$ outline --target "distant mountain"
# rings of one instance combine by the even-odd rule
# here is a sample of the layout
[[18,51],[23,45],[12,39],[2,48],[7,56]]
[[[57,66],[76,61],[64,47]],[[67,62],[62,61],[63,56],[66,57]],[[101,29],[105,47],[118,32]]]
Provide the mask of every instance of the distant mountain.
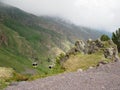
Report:
[[70,48],[75,41],[79,39],[81,39],[85,40],[89,38],[95,39],[99,37],[102,33],[98,31],[94,30],[84,27],[77,26],[73,24],[67,22],[62,19],[54,17],[43,16],[39,17],[21,10],[17,8],[0,2],[0,54],[0,66],[12,67],[13,68],[17,71],[20,72],[24,71],[29,68],[30,69],[31,68],[32,70],[32,63],[33,61],[37,61],[39,65],[38,66],[37,70],[41,72],[47,72],[48,68],[49,62],[47,62],[47,58],[50,57],[50,58],[61,53],[61,52],[65,52],[70,49]]
[[69,22],[64,20],[64,19],[53,17],[44,16],[39,18],[42,20],[40,20],[39,25],[45,28],[50,29],[62,34],[63,36],[64,34],[67,38],[68,39],[72,42],[76,40],[76,39],[80,39],[85,40],[90,39],[88,38],[94,39],[98,38],[102,33],[102,32],[89,28],[81,26],[78,26],[73,24]]

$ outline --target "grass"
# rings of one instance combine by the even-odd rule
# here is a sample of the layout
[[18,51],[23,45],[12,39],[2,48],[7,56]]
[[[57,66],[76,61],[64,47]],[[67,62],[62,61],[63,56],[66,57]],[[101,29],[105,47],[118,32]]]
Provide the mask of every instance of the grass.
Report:
[[[34,68],[38,71],[36,72],[44,76],[45,75],[50,75],[59,71],[54,71],[48,69],[49,64],[52,64],[47,62],[47,58],[53,55],[53,56],[60,51],[61,53],[62,49],[67,50],[67,48],[70,48],[67,45],[71,43],[63,37],[60,33],[55,32],[51,30],[46,29],[39,26],[35,26],[34,24],[35,24],[34,22],[32,26],[30,25],[29,27],[29,23],[25,24],[20,22],[21,18],[20,20],[18,20],[8,17],[9,18],[5,18],[3,22],[0,25],[0,31],[4,32],[7,37],[8,41],[8,46],[7,46],[3,44],[0,47],[0,66],[9,67],[10,67],[17,71],[16,72],[20,73],[25,71],[26,68],[30,69],[34,69],[32,67],[32,62],[35,60],[30,58],[33,57],[33,56],[38,58],[39,60],[38,67],[36,68]],[[18,13],[17,15],[19,15]]]
[[[48,76],[49,76],[63,72],[65,72],[64,71],[60,65],[61,64],[56,63],[56,65],[54,68],[50,69],[47,67],[53,62],[47,62],[47,59],[49,56],[54,54],[59,53],[60,50],[67,50],[71,47],[68,47],[72,44],[68,41],[71,41],[71,39],[69,40],[59,33],[52,31],[54,30],[50,30],[40,27],[38,24],[36,27],[36,23],[32,22],[29,21],[33,19],[31,17],[29,18],[28,19],[29,22],[26,23],[27,17],[27,15],[23,13],[20,13],[18,9],[18,12],[15,13],[16,16],[12,15],[12,12],[10,15],[15,18],[10,18],[9,16],[4,20],[2,24],[0,24],[0,31],[4,32],[8,40],[8,45],[6,45],[3,43],[0,47],[0,67],[6,67],[11,68],[15,71],[13,73],[10,71],[13,75],[14,76],[7,79],[4,78],[0,79],[0,83],[2,84],[2,87],[4,87],[10,83],[8,82],[16,81],[20,81],[33,80],[38,78],[42,78]],[[103,60],[108,61],[100,54],[98,54],[86,55],[79,54],[75,56],[72,55],[68,61],[64,64],[65,69],[68,71],[74,71],[80,68],[85,69],[89,68],[89,66],[95,66],[99,61]],[[31,57],[35,55],[39,60],[38,61],[38,66],[35,68],[32,67],[32,62]],[[26,69],[35,70],[36,70],[36,73],[33,75],[26,74],[22,74]],[[9,70],[3,70],[8,72],[1,72],[4,74],[5,73],[8,75],[10,75],[6,73],[9,73]],[[106,43],[106,47],[107,46],[110,44]],[[17,18],[15,17],[18,16]],[[32,27],[31,25],[32,23]]]
[[[59,33],[52,31],[54,30],[50,30],[40,27],[39,25],[35,26],[37,24],[31,21],[34,18],[28,17],[30,15],[28,15],[23,12],[23,13],[20,11],[16,9],[16,11],[11,13],[9,9],[7,10],[8,14],[2,23],[1,25],[0,23],[0,31],[4,32],[8,40],[8,45],[6,45],[3,43],[0,47],[0,67],[4,67],[13,68],[14,72],[15,71],[12,78],[6,79],[5,78],[0,80],[0,83],[1,81],[3,87],[9,84],[7,83],[13,81],[32,80],[60,73],[65,71],[61,67],[57,62],[56,65],[54,68],[50,69],[47,67],[53,62],[47,62],[48,54],[53,55],[54,51],[58,53],[61,50],[59,49],[65,50],[69,49],[69,45],[71,45],[71,44],[67,38],[64,38],[64,35],[62,35]],[[86,65],[87,61],[90,65],[94,65],[93,63],[93,60],[90,61],[87,58],[89,58],[92,56],[87,56],[86,54],[86,58],[84,56],[80,55],[79,55],[75,58],[77,58],[75,61],[75,69],[80,68],[78,64],[78,59],[80,58],[81,60],[79,63],[82,62],[81,67],[84,69],[86,69],[85,65],[89,66],[87,63]],[[39,61],[38,66],[35,68],[32,67],[32,61],[34,60],[31,60],[32,55],[36,57],[38,57]],[[24,71],[27,69],[31,69],[31,70],[35,69],[37,73],[36,72],[33,76],[29,75],[24,75],[20,73],[26,72]],[[97,57],[96,58],[93,54],[93,58],[98,60],[99,56]],[[71,67],[72,63],[72,60],[71,61],[71,65],[67,67],[67,68]],[[55,49],[52,52],[51,48]],[[74,56],[71,56],[71,58],[74,59]],[[4,12],[6,10],[0,9]],[[98,62],[96,60],[95,64]],[[71,60],[68,60],[69,64],[70,62],[69,61]],[[50,51],[50,53],[47,52]],[[71,37],[70,40],[71,42]],[[5,72],[6,73],[9,71]],[[14,16],[13,14],[14,12]],[[92,63],[89,62],[91,62],[92,61]]]
[[0,90],[3,90],[8,84],[9,86],[9,82],[5,82],[7,81],[4,79],[0,79]]
[[13,55],[15,54],[8,53],[4,54],[6,53],[2,53],[0,52],[1,53],[0,56],[0,63],[1,61],[0,66],[5,67],[10,67],[17,71],[17,72],[21,72],[24,71],[25,68],[29,67],[30,69],[30,65],[32,67],[31,63],[33,62],[30,62],[30,60],[24,58],[19,56]]
[[113,43],[110,44],[108,40],[108,42],[106,41],[101,42],[104,44],[104,48],[114,47],[112,46],[116,47],[117,46]]
[[43,69],[43,71],[40,72],[33,75],[22,74],[18,73],[14,70],[11,68],[0,67],[0,90],[3,89],[11,83],[14,82],[18,81],[16,82],[23,81],[29,81],[34,80],[40,78],[44,78],[45,77],[54,75],[64,72],[64,70],[60,68],[62,67],[58,64],[55,64],[57,65],[53,68],[48,70],[48,66],[47,68],[42,68],[42,69],[40,67],[35,68],[38,70],[41,69],[41,71]]
[[[9,67],[14,68],[18,73],[22,72],[27,68],[33,69],[32,68],[32,60],[28,59],[32,57],[32,53],[34,53],[35,56],[39,58],[39,63],[37,68],[36,69],[39,73],[45,75],[45,74],[49,74],[53,73],[48,67],[50,63],[47,62],[47,58],[53,54],[53,53],[57,53],[54,50],[49,50],[52,48],[58,48],[57,52],[61,50],[62,51],[57,44],[59,44],[58,40],[60,40],[61,36],[61,35],[52,31],[43,29],[39,27],[35,31],[36,27],[35,29],[23,25],[18,22],[8,19],[4,24],[0,24],[0,29],[3,33],[4,32],[8,39],[8,46],[5,46],[4,43],[0,49],[0,66]],[[45,46],[51,46],[50,49],[47,47]],[[51,38],[46,38],[49,37]]]
[[97,53],[88,55],[79,54],[75,56],[74,55],[70,56],[70,58],[65,62],[63,66],[66,70],[68,72],[73,71],[77,71],[75,70],[81,69],[85,70],[92,66],[93,67],[94,67],[99,63],[97,62],[103,61],[110,62],[110,60],[104,58],[104,56],[100,53]]
[[13,77],[13,72],[15,71],[11,68],[0,67],[0,89],[2,89],[8,85],[9,83],[9,79]]
[[0,78],[8,78],[12,77],[12,74],[14,70],[11,68],[0,67]]
[[[11,26],[9,27],[4,26],[6,25],[0,24],[0,31],[4,32],[8,39],[8,46],[7,46],[3,44],[2,45],[0,48],[0,63],[1,61],[0,66],[1,66],[14,68],[17,72],[21,72],[24,71],[25,68],[30,68],[31,70],[32,66],[32,60],[30,60],[28,59],[32,57],[33,50],[35,54],[35,56],[39,58],[39,62],[40,62],[38,66],[38,68],[36,68],[39,72],[44,74],[45,73],[49,73],[48,65],[51,64],[47,62],[47,57],[50,56],[46,54],[49,54],[46,52],[50,50],[45,47],[47,45],[48,44],[44,42],[42,43],[41,44],[41,39],[40,39],[41,37],[44,39],[38,31],[34,30],[32,30],[22,25],[21,27],[20,25],[16,23],[14,25],[11,21],[11,25],[9,21],[8,21],[7,25]],[[39,38],[33,37],[35,36],[39,37]],[[31,35],[26,35],[29,34],[30,34]],[[48,42],[47,40],[46,42]],[[52,43],[51,41],[50,43]],[[43,44],[47,44],[45,45]],[[51,51],[50,53],[52,53]],[[29,30],[29,33],[28,32]],[[33,41],[35,42],[32,42]]]

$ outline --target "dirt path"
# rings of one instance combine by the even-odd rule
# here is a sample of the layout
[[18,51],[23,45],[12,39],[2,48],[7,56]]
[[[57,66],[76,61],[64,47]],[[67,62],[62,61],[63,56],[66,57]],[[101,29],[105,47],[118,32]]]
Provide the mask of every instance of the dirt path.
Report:
[[88,71],[80,72],[66,73],[55,76],[47,77],[48,78],[39,79],[34,81],[28,82],[21,82],[15,85],[9,86],[4,90],[120,90],[120,62],[115,62],[117,63],[112,63],[98,67],[97,69],[95,68],[87,70]]

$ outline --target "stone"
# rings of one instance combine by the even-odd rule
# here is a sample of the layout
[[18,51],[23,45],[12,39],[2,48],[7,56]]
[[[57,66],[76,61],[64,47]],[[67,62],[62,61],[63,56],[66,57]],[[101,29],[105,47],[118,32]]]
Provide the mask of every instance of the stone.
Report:
[[82,69],[78,69],[77,72],[83,72],[83,70]]
[[118,55],[118,51],[116,46],[112,46],[114,47],[111,47],[104,49],[104,54],[105,58],[111,59],[111,60],[115,61],[115,62],[120,60],[119,56]]
[[103,65],[107,64],[108,63],[104,61],[100,61],[97,65],[97,67]]
[[79,40],[75,42],[75,46],[77,51],[83,53],[85,53],[85,42],[84,44],[83,40]]
[[90,37],[87,42],[89,43],[93,41]]
[[89,69],[90,69],[94,68],[90,66]]
[[100,39],[97,39],[95,42],[97,47],[102,48],[104,47],[104,45]]

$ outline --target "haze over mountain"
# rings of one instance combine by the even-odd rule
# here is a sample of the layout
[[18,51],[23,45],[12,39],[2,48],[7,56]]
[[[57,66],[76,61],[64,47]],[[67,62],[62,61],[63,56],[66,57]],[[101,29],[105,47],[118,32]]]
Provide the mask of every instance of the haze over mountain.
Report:
[[52,58],[57,55],[61,53],[61,52],[65,52],[70,49],[70,48],[76,40],[81,39],[85,40],[89,38],[96,39],[102,34],[102,33],[96,30],[91,29],[84,27],[77,26],[73,24],[67,22],[60,18],[55,17],[51,17],[45,16],[39,17],[21,10],[17,8],[0,2],[0,54],[0,66],[6,67],[10,67],[14,68],[17,72],[21,72],[25,71],[27,73],[26,69],[29,70],[27,69],[33,70],[32,66],[32,62],[37,61],[39,65],[38,66],[37,71],[43,73],[49,73],[48,66],[50,63],[46,62],[48,57]]
[[46,15],[51,16],[58,16],[71,21],[72,22],[78,25],[86,26],[89,27],[102,30],[111,31],[109,32],[115,31],[118,27],[119,29],[120,23],[120,12],[119,14],[120,6],[120,1],[118,0],[0,0],[11,5],[21,8],[21,9],[34,14],[38,15],[42,15],[42,16]]

